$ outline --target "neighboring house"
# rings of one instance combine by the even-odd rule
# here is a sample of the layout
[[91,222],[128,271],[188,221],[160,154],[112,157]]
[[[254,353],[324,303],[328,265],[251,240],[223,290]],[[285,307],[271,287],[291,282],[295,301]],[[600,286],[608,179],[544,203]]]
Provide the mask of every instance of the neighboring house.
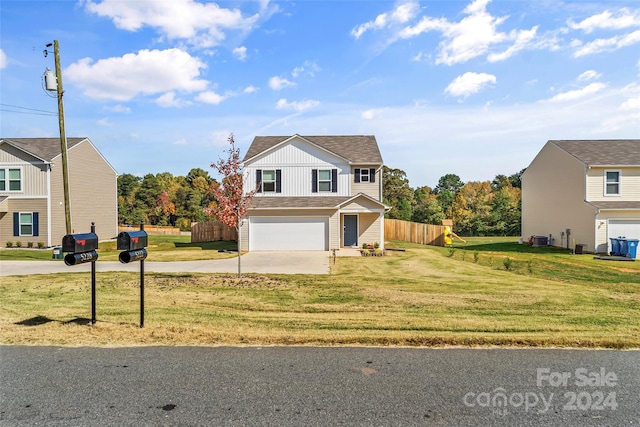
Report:
[[546,236],[552,235],[553,245],[574,249],[574,244],[586,245],[585,251],[608,254],[611,250],[609,238],[621,236],[640,239],[640,139],[627,140],[552,140],[547,142],[522,176],[522,237],[527,240],[531,235]]
[[[59,246],[66,231],[61,150],[59,138],[0,138],[0,244],[5,245],[7,241],[14,244],[19,240],[25,248],[30,241],[35,247],[39,241],[48,246]],[[91,223],[95,221],[96,233],[100,239],[110,239],[117,236],[117,173],[87,138],[67,138],[67,146],[72,232],[79,233],[90,232]]]
[[382,160],[375,136],[296,136],[261,136],[255,137],[243,161],[245,186],[245,191],[258,190],[242,227],[240,237],[242,250],[327,250],[360,246],[364,243],[377,243],[384,249],[384,213],[387,208],[382,201]]

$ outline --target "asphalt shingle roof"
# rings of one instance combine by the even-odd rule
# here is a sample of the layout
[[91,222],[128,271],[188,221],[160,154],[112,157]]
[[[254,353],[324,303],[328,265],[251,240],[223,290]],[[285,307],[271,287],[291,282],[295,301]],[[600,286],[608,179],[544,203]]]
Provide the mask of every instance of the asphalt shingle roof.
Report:
[[[16,147],[29,154],[46,161],[50,161],[54,158],[61,154],[60,138],[0,138],[0,140]],[[86,137],[74,137],[72,138],[67,138],[67,149],[71,148],[81,142],[87,139]]]
[[[382,159],[375,136],[369,135],[338,135],[334,136],[299,136],[328,151],[346,159],[352,163],[363,164],[383,164]],[[252,158],[286,140],[293,136],[256,136],[244,157],[244,161]]]
[[621,139],[619,140],[550,140],[549,142],[554,144],[558,147],[570,154],[588,166],[640,166],[640,139]]

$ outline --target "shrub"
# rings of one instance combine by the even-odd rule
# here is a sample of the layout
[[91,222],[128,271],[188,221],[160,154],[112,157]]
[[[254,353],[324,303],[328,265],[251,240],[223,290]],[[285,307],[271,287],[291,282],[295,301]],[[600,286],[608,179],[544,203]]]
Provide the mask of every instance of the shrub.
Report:
[[31,241],[27,243],[27,247],[29,248],[33,248],[33,241],[32,243]]
[[373,245],[374,249],[378,249],[380,245],[379,246],[379,242],[374,242],[374,243]]
[[21,241],[17,241],[16,244],[17,247],[20,248],[22,247],[22,243]]
[[40,250],[41,249],[44,247],[44,242],[37,242],[37,246]]
[[368,244],[366,243],[362,243],[362,249],[364,250],[368,249]]
[[9,248],[13,247],[13,242],[9,241],[6,242],[6,247]]

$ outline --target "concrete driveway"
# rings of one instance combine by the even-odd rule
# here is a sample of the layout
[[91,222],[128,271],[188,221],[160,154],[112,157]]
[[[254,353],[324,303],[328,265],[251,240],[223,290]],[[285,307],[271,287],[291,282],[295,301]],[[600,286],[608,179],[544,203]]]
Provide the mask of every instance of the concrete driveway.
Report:
[[[247,253],[241,256],[241,273],[295,274],[329,274],[330,264],[330,252],[326,251],[262,251]],[[230,259],[214,260],[166,262],[153,262],[145,261],[144,267],[146,272],[175,273],[238,273],[238,261],[235,257]],[[0,276],[61,273],[91,271],[91,263],[74,266],[66,266],[62,260],[50,261],[0,261]],[[97,260],[96,265],[96,272],[117,271],[139,271],[140,267],[138,262],[123,264],[119,262]]]

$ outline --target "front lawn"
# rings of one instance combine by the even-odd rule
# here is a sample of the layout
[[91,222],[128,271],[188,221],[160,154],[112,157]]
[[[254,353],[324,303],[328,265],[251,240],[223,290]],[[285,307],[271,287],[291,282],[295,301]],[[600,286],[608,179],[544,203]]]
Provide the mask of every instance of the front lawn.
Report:
[[97,285],[97,324],[90,327],[90,276],[84,272],[37,276],[4,277],[0,286],[0,342],[6,344],[97,345],[220,345],[224,344],[279,345],[295,344],[299,345],[532,346],[640,348],[640,325],[639,262],[595,261],[592,255],[570,255],[569,251],[520,245],[513,239],[469,239],[467,244],[456,244],[455,250],[392,242],[386,245],[406,251],[389,251],[385,257],[338,257],[330,275],[245,275],[240,279],[228,274],[147,274],[145,278],[145,328],[138,328],[139,306],[138,275],[133,273],[100,273]]

